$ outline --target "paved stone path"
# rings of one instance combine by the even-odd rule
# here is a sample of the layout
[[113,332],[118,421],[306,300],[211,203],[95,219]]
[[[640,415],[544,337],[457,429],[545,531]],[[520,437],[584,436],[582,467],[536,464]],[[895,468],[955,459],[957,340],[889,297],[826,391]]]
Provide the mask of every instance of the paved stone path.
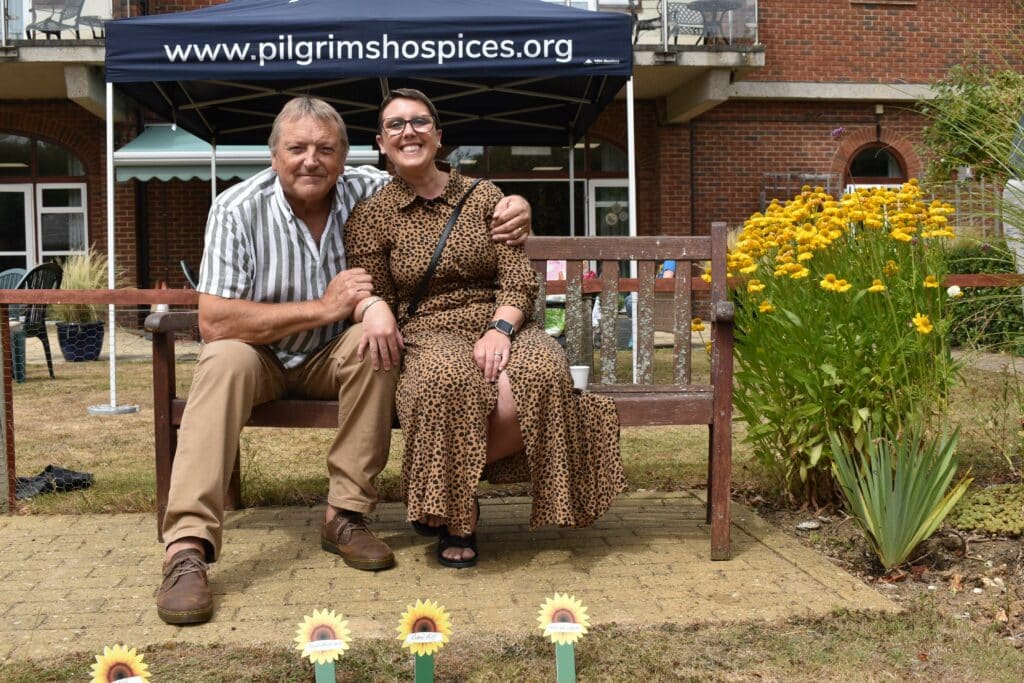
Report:
[[586,604],[595,624],[688,623],[709,620],[765,619],[824,614],[838,608],[895,610],[894,603],[738,505],[733,504],[733,560],[711,563],[701,492],[626,494],[595,527],[581,530],[544,529],[527,531],[528,498],[483,499],[480,535],[481,564],[474,569],[448,570],[435,563],[432,541],[415,535],[404,522],[404,507],[389,503],[379,507],[373,527],[394,548],[399,566],[379,573],[354,571],[319,547],[320,508],[258,508],[229,513],[223,558],[210,571],[218,611],[210,624],[188,627],[167,626],[156,615],[153,594],[158,581],[162,549],[156,541],[152,514],[0,517],[0,662],[76,651],[91,653],[118,642],[138,647],[169,641],[290,646],[297,624],[316,607],[342,611],[356,637],[392,637],[402,610],[417,598],[436,599],[451,612],[456,634],[531,633],[540,603],[556,591],[573,593]]

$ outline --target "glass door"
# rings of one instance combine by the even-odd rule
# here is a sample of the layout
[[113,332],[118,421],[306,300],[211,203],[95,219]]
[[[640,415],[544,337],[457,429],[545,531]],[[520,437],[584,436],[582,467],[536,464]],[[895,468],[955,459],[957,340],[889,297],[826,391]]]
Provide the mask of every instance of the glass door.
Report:
[[590,220],[588,226],[588,236],[628,236],[634,233],[629,223],[628,180],[624,179],[608,179],[606,180],[591,180],[589,184],[589,194]]
[[5,184],[0,186],[0,270],[16,267],[28,269],[35,265],[34,252],[34,200],[32,184]]

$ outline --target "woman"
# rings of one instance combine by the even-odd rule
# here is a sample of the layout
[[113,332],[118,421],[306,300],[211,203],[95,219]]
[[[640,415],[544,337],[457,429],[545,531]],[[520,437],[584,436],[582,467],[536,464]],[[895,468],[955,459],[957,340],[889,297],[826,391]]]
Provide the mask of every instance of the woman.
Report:
[[477,484],[483,476],[494,482],[531,481],[533,501],[530,525],[586,526],[602,515],[625,484],[619,452],[617,415],[610,399],[573,391],[567,361],[559,345],[528,318],[539,286],[523,249],[490,242],[486,221],[502,195],[494,185],[484,180],[468,195],[414,316],[407,316],[410,300],[420,285],[452,209],[470,186],[470,180],[434,161],[442,140],[436,108],[420,91],[403,89],[393,91],[382,103],[377,142],[394,167],[396,179],[353,212],[344,230],[347,265],[365,268],[372,276],[376,295],[358,306],[353,317],[365,325],[359,353],[369,352],[376,368],[398,363],[400,349],[406,350],[395,401],[406,444],[402,468],[402,489],[409,519],[420,532],[439,534],[438,561],[445,566],[464,567],[476,564]]

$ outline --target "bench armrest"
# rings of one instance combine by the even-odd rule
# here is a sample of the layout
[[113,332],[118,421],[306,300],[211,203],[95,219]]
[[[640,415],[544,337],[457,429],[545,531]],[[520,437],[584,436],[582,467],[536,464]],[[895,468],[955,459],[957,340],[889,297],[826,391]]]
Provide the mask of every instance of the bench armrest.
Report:
[[720,301],[714,303],[711,308],[711,318],[712,322],[721,323],[731,323],[734,321],[735,307],[733,303],[729,301]]
[[198,311],[163,311],[151,313],[147,317],[144,324],[145,330],[152,333],[165,333],[181,331],[191,331],[198,323]]

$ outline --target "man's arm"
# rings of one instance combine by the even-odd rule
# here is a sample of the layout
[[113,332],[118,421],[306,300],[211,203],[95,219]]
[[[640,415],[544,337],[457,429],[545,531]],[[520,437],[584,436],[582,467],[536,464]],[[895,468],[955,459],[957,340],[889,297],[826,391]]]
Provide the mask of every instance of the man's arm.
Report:
[[268,344],[288,336],[307,330],[328,325],[350,316],[358,302],[370,295],[372,288],[371,279],[364,269],[354,268],[339,273],[329,284],[323,298],[304,302],[266,303],[237,299],[231,299],[199,293],[199,325],[202,336],[207,341],[235,339],[254,344]]
[[[490,227],[493,240],[498,243],[505,242],[513,246],[520,246],[525,243],[531,229],[531,207],[524,197],[517,195],[510,195],[502,199],[495,208]],[[339,179],[339,183],[345,185],[345,189],[357,202],[368,198],[381,189],[392,178],[387,172],[371,166],[346,167],[346,171]]]

